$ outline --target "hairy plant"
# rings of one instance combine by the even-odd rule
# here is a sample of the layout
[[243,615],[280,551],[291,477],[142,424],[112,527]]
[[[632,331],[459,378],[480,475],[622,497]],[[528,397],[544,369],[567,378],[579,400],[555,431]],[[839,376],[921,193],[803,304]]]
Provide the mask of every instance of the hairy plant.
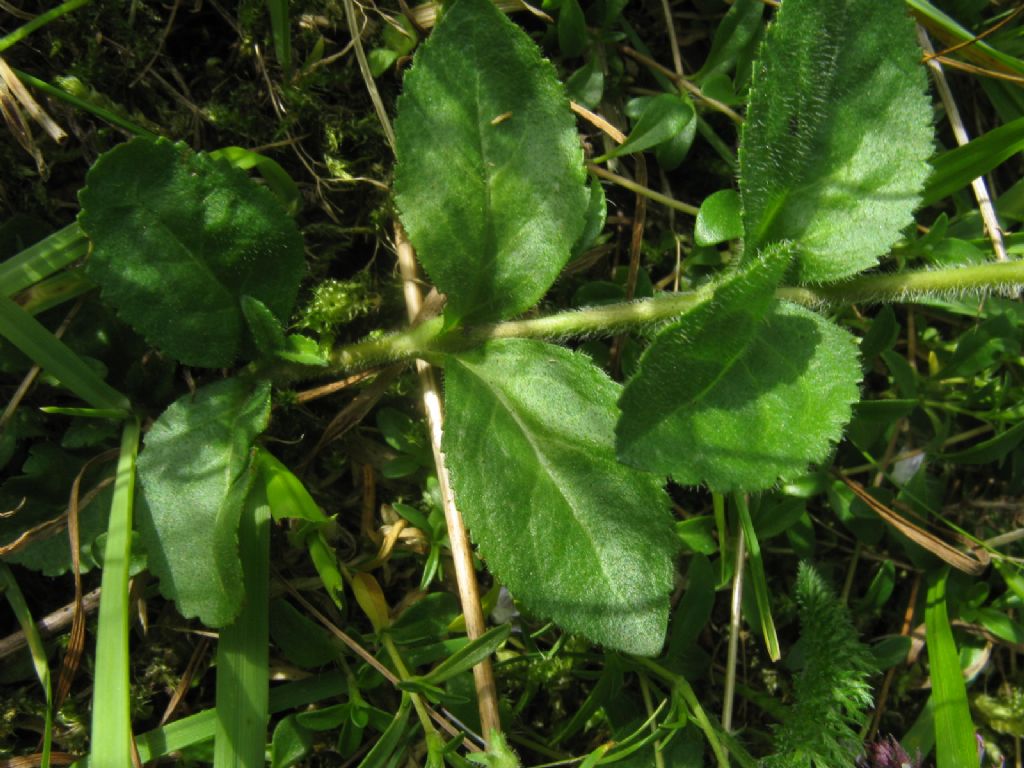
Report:
[[873,702],[868,678],[875,670],[868,648],[860,642],[846,609],[811,565],[802,562],[798,571],[795,589],[801,628],[802,664],[795,681],[793,705],[787,709],[782,722],[773,731],[774,754],[762,761],[763,768],[849,768],[860,747],[856,727],[863,722],[866,710]]

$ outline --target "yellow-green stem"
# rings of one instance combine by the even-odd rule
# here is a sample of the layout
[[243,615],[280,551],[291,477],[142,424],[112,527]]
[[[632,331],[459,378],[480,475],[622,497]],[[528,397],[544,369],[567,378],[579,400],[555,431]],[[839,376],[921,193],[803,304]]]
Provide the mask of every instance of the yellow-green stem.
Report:
[[[712,297],[715,286],[704,286],[694,291],[662,294],[650,299],[565,311],[550,315],[463,328],[446,329],[441,316],[410,329],[336,348],[331,354],[328,369],[296,365],[274,369],[273,374],[287,381],[354,371],[392,362],[422,358],[443,364],[443,354],[468,350],[493,340],[511,338],[559,340],[613,335],[674,320]],[[1024,287],[1024,261],[891,274],[865,275],[829,285],[805,287],[781,287],[776,293],[780,299],[810,306],[889,302],[909,302],[969,295],[1012,292]]]

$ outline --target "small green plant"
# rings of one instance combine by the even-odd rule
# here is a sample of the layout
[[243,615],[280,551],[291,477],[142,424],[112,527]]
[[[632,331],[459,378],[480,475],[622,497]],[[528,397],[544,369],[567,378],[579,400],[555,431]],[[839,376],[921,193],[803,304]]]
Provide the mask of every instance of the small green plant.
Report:
[[868,648],[860,643],[846,611],[812,567],[801,563],[794,591],[799,608],[801,631],[800,645],[802,662],[795,685],[793,705],[786,710],[782,723],[773,731],[774,755],[762,761],[763,768],[845,768],[851,764],[851,756],[861,751],[856,728],[862,724],[865,711],[873,704],[868,678],[875,670]]
[[[271,422],[275,395],[293,383],[419,357],[443,367],[447,421],[443,447],[456,501],[488,568],[531,613],[614,651],[650,658],[665,646],[678,545],[667,481],[733,495],[761,585],[765,579],[746,497],[801,478],[810,465],[826,462],[851,418],[862,372],[857,339],[825,314],[832,305],[1016,291],[1024,282],[1020,264],[867,273],[896,245],[924,194],[933,147],[931,110],[911,22],[897,0],[788,0],[768,29],[753,71],[739,153],[739,188],[710,195],[699,210],[695,238],[702,247],[740,239],[733,261],[694,289],[550,315],[534,311],[572,258],[591,245],[606,216],[599,179],[589,175],[564,87],[533,42],[487,0],[452,0],[418,50],[396,107],[394,204],[428,277],[446,297],[443,312],[409,329],[334,346],[336,329],[377,303],[362,283],[323,282],[291,326],[304,269],[303,242],[293,218],[297,194],[267,165],[262,188],[246,177],[253,158],[225,150],[210,156],[163,139],[137,138],[102,155],[89,172],[77,224],[0,268],[3,333],[88,404],[60,411],[80,417],[126,419],[114,493],[85,529],[91,547],[106,524],[104,605],[118,636],[96,662],[118,714],[94,724],[94,761],[115,764],[130,753],[126,674],[127,590],[134,521],[151,571],[181,614],[222,630],[218,661],[217,755],[224,764],[239,732],[264,729],[273,706],[265,691],[269,518],[289,518],[337,606],[347,582],[389,651],[409,627],[391,626],[385,594],[370,574],[348,574],[328,550],[331,522],[298,480],[259,440]],[[198,388],[165,407],[146,433],[136,465],[141,415],[96,372],[6,297],[80,256],[88,244],[86,274],[120,318],[166,357],[209,373]],[[847,620],[811,569],[802,568],[798,580],[806,658],[794,709],[775,733],[779,755],[765,765],[838,765],[855,751],[850,725],[867,702],[865,659]],[[400,708],[365,764],[380,764],[398,752],[412,709],[430,727],[418,704],[508,639],[508,625],[471,642],[426,676],[402,675]],[[654,147],[681,162],[698,127],[692,103],[660,94],[637,106],[634,133],[599,161]],[[645,351],[620,385],[573,342],[630,333]],[[416,472],[431,458],[402,415],[381,409],[377,425],[402,461],[388,465],[395,477]],[[957,679],[939,678],[935,687],[966,707],[941,584],[929,616],[929,638],[939,637]],[[587,31],[578,2],[562,3],[557,33],[567,57],[583,52]],[[670,676],[675,704],[692,716],[709,740],[718,737],[683,679]],[[297,745],[322,723],[297,715],[280,721],[274,749]],[[358,681],[346,680],[351,698],[337,718],[362,734],[369,717],[358,705]],[[406,517],[430,531],[433,568],[439,567],[441,530],[426,515],[408,506]],[[725,71],[727,54],[713,50],[701,76],[710,84]],[[569,85],[595,101],[589,61]],[[287,40],[287,13],[275,2],[275,40]],[[391,41],[385,65],[412,51],[402,39]],[[449,747],[427,729],[433,765]],[[766,637],[774,634],[763,591],[757,596]],[[245,760],[262,760],[262,741],[248,741]],[[39,456],[36,472],[43,475],[58,459]],[[286,70],[291,56],[282,43],[276,52]],[[837,641],[845,651],[844,664],[832,663]],[[54,572],[68,567],[39,557]],[[499,752],[495,766],[515,761]]]

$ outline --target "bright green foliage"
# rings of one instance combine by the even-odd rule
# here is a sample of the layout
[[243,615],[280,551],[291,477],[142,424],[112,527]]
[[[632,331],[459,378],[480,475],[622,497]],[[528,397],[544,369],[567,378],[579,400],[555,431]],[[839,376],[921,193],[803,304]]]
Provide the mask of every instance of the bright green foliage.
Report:
[[606,157],[615,157],[625,154],[640,152],[665,142],[682,132],[695,117],[694,110],[689,102],[677,95],[661,94],[647,100],[642,111],[626,141],[607,154]]
[[230,623],[240,609],[243,596],[242,570],[238,552],[237,528],[242,506],[254,475],[250,467],[253,441],[268,425],[270,406],[270,382],[233,378],[205,386],[193,395],[182,396],[163,413],[147,434],[137,467],[143,495],[137,518],[149,560],[149,569],[159,578],[162,594],[175,601],[180,612],[187,617],[198,616],[207,626],[218,627]]
[[696,218],[694,234],[695,244],[702,246],[715,245],[725,241],[742,237],[743,231],[740,200],[737,191],[730,189],[725,189],[716,192],[706,198],[702,203]]
[[271,513],[266,495],[258,482],[247,497],[238,523],[238,537],[244,575],[245,599],[238,618],[220,631],[217,647],[216,726],[214,753],[214,768],[263,765],[268,722],[269,590]]
[[706,484],[715,491],[759,490],[771,487],[779,478],[804,472],[807,463],[824,459],[831,443],[838,440],[858,395],[859,366],[855,343],[848,333],[809,310],[774,300],[774,289],[788,262],[787,249],[775,249],[725,280],[710,299],[661,332],[642,357],[637,375],[627,384],[620,401],[623,414],[617,430],[618,457],[629,464],[671,476],[681,484]]
[[212,367],[229,366],[240,356],[247,333],[240,301],[245,294],[259,300],[283,323],[288,320],[304,270],[304,248],[295,224],[271,192],[254,184],[241,170],[203,154],[195,154],[182,144],[136,139],[105,153],[91,169],[79,198],[83,208],[78,221],[94,244],[87,268],[89,277],[101,285],[104,299],[117,308],[121,317],[150,342],[184,364]]
[[675,545],[667,499],[655,478],[620,464],[614,454],[615,399],[619,388],[583,355],[537,341],[509,340],[489,343],[479,350],[451,359],[446,366],[446,404],[449,416],[444,441],[456,500],[491,570],[532,611],[606,646],[651,656],[661,649],[667,624]]
[[931,106],[925,92],[925,76],[911,21],[899,0],[786,0],[766,38],[755,73],[740,151],[740,180],[748,254],[754,255],[766,244],[787,239],[797,243],[799,278],[804,283],[835,281],[873,266],[909,223],[928,170],[926,161],[932,152]]
[[794,685],[794,704],[787,709],[783,723],[774,730],[775,754],[761,763],[764,768],[849,768],[861,747],[856,728],[864,720],[864,711],[873,704],[868,678],[875,670],[869,649],[860,642],[846,610],[812,567],[802,562],[798,572],[795,591],[799,607],[803,663]]
[[286,344],[285,334],[280,321],[269,308],[260,301],[250,296],[241,296],[240,305],[246,322],[258,349],[265,354],[274,353],[284,348]]
[[935,715],[936,768],[959,768],[973,763],[978,757],[973,737],[974,727],[961,668],[960,658],[949,620],[946,589],[949,569],[945,568],[929,575],[925,619],[930,676],[932,683],[931,707]]
[[448,295],[447,314],[452,322],[493,320],[515,315],[533,306],[554,281],[583,228],[588,199],[581,150],[565,94],[550,63],[542,59],[534,43],[487,0],[453,0],[429,40],[418,50],[413,67],[407,74],[395,124],[398,163],[395,172],[396,200],[403,222],[425,268],[440,291]]

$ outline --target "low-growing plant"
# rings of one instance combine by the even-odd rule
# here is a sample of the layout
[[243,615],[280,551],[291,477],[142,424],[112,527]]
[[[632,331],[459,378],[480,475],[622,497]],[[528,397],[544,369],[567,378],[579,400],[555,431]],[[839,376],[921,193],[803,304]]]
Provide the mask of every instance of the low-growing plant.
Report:
[[[350,573],[330,555],[324,536],[333,523],[262,440],[278,395],[293,383],[421,358],[444,369],[444,451],[454,496],[488,569],[529,612],[611,650],[651,658],[665,646],[679,545],[666,482],[731,494],[763,587],[764,575],[746,497],[804,477],[811,465],[826,464],[857,404],[862,370],[856,338],[827,316],[831,306],[1011,291],[1024,284],[1020,264],[991,264],[926,271],[873,270],[912,224],[933,155],[932,112],[912,23],[896,0],[787,0],[768,29],[753,69],[739,151],[738,188],[710,195],[697,213],[695,238],[704,247],[733,241],[728,265],[702,284],[644,299],[546,314],[536,309],[569,262],[593,245],[607,215],[599,179],[589,174],[565,89],[531,39],[487,0],[451,0],[405,76],[395,123],[394,205],[428,278],[445,297],[443,311],[401,331],[332,346],[337,323],[354,319],[379,301],[357,282],[323,284],[289,333],[304,271],[303,243],[294,219],[295,187],[265,163],[263,187],[246,177],[254,157],[236,148],[206,155],[163,139],[136,138],[102,155],[88,172],[77,223],[0,267],[3,334],[87,403],[63,413],[126,422],[112,501],[95,505],[83,524],[89,546],[106,526],[103,610],[122,616],[117,643],[102,635],[96,667],[121,715],[95,714],[92,765],[123,764],[129,754],[125,652],[133,526],[161,591],[186,616],[220,630],[217,750],[226,749],[240,729],[266,724],[265,651],[269,518],[287,519],[337,602],[347,582],[378,633],[387,639],[391,621],[381,588],[368,574]],[[231,370],[168,405],[147,430],[136,462],[142,413],[7,297],[80,257],[88,243],[84,274],[123,321],[166,357],[195,368]],[[781,756],[767,765],[837,765],[852,736],[848,723],[868,699],[852,629],[810,569],[801,570],[798,590],[808,655],[793,714],[776,733]],[[428,675],[402,681],[402,708],[371,754],[382,763],[398,750],[413,703],[500,645],[508,626],[475,641]],[[694,108],[674,95],[653,97],[625,142],[599,159],[606,161],[695,134]],[[632,333],[644,350],[622,385],[573,344],[580,341]],[[570,57],[580,49],[573,0],[562,8],[558,38]],[[410,474],[425,463],[426,448],[396,429],[393,438]],[[755,595],[771,655],[778,656],[766,593]],[[830,666],[826,648],[841,635],[849,667]],[[23,548],[16,558],[44,568],[55,554]],[[377,63],[408,54],[404,40]],[[241,761],[263,761],[262,740]],[[285,719],[297,741],[308,724]],[[830,671],[853,670],[831,688]],[[809,736],[819,710],[826,728]],[[696,721],[704,713],[680,693]],[[933,626],[949,632],[944,613]],[[969,172],[954,168],[943,183]]]

